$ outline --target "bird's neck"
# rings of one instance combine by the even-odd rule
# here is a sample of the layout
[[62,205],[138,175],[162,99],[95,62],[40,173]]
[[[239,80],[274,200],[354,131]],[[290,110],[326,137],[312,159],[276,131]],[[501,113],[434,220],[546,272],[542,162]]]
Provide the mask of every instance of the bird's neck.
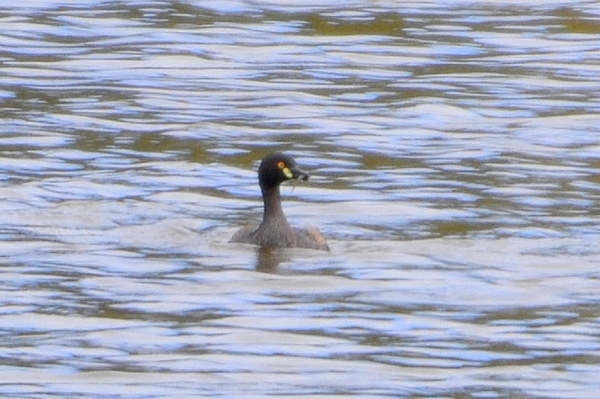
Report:
[[261,189],[263,198],[264,206],[263,223],[270,223],[276,221],[283,222],[287,225],[288,224],[282,209],[281,202],[280,190],[278,185],[274,187],[262,187]]

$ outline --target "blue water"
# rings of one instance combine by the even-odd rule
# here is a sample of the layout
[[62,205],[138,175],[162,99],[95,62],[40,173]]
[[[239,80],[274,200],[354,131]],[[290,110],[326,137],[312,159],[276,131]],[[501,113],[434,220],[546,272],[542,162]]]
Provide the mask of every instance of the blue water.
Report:
[[[596,398],[599,394],[600,335],[598,226],[600,143],[598,52],[600,27],[596,2],[447,3],[443,2],[349,2],[341,6],[322,2],[89,2],[24,2],[0,5],[0,221],[0,395],[23,398],[347,397],[478,398]],[[286,250],[264,253],[248,245],[227,242],[240,225],[260,220],[262,209],[255,171],[262,156],[273,150],[287,151],[312,174],[310,182],[282,186],[285,212],[293,226],[315,225],[326,235],[331,251]]]

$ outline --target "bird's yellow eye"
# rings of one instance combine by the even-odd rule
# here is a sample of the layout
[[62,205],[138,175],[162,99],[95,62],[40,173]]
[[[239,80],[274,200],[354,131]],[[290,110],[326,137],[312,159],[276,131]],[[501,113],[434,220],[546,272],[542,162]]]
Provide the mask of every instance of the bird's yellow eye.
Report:
[[285,167],[285,163],[282,161],[280,161],[277,166],[278,166],[279,169],[284,169]]

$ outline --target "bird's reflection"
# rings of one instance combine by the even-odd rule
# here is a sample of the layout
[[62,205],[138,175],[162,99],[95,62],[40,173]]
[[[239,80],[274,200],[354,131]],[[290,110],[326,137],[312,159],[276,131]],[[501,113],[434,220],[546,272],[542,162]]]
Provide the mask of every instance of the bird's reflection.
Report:
[[262,272],[268,273],[272,273],[276,271],[280,263],[291,260],[291,257],[288,251],[283,250],[279,249],[270,249],[258,248],[257,253],[256,270]]

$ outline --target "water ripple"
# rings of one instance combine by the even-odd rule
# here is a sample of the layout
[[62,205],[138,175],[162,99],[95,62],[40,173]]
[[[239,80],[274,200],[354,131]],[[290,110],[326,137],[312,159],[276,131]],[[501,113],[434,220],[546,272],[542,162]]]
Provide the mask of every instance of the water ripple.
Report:
[[[597,398],[599,392],[598,235],[599,172],[597,22],[594,4],[565,0],[555,4],[539,1],[477,4],[470,2],[345,3],[343,7],[322,1],[294,2],[115,3],[86,0],[67,4],[28,1],[0,6],[2,81],[0,85],[0,208],[2,215],[0,254],[2,363],[0,393],[5,396],[47,397],[348,396]],[[293,225],[316,225],[326,234],[332,252],[293,250],[266,252],[227,242],[239,225],[260,219],[262,208],[255,172],[261,157],[273,150],[289,151],[312,174],[310,182],[282,186],[285,212]]]

